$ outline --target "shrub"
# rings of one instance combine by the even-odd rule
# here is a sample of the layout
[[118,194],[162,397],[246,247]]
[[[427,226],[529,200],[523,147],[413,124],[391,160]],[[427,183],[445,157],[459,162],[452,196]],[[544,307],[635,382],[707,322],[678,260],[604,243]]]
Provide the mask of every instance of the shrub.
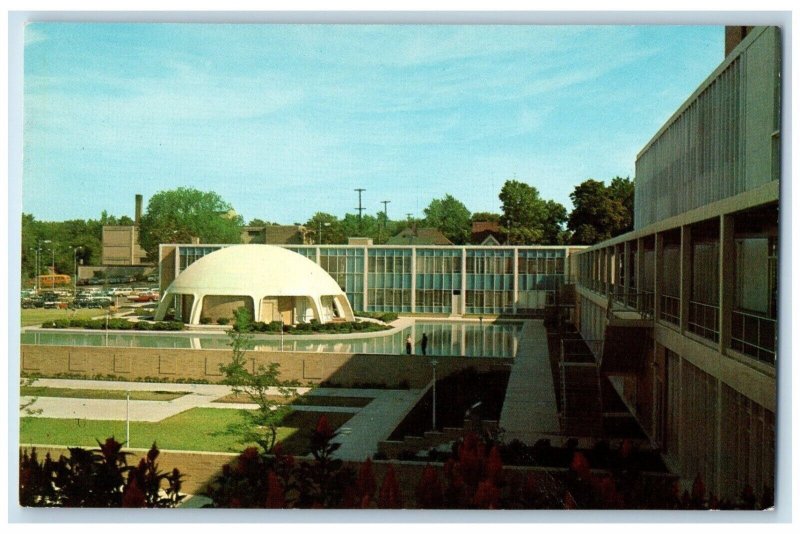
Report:
[[135,324],[135,329],[137,330],[146,331],[153,330],[153,324],[145,321],[140,321],[136,323]]
[[80,319],[72,318],[74,319],[70,319],[69,324],[70,327],[83,328],[85,328],[87,324],[89,321],[86,319]]
[[230,319],[226,317],[221,317],[217,319],[217,324],[222,325],[227,325],[230,323]]
[[160,452],[155,444],[135,467],[127,465],[127,453],[121,451],[122,445],[112,437],[100,444],[98,450],[87,450],[77,447],[69,449],[69,458],[62,455],[55,462],[48,453],[40,463],[35,448],[29,453],[26,449],[20,453],[19,476],[19,496],[21,505],[33,507],[91,507],[95,508],[126,507],[175,508],[185,496],[180,494],[182,475],[176,468],[168,473],[160,472],[156,460]]
[[227,508],[357,508],[361,500],[355,489],[356,478],[354,469],[345,466],[341,460],[331,458],[340,445],[331,441],[338,434],[331,429],[326,417],[322,415],[311,437],[312,461],[296,462],[293,456],[282,454],[280,443],[276,445],[272,455],[267,455],[253,447],[246,449],[233,464],[224,466],[222,472],[208,487],[207,494],[212,500],[210,507]]
[[212,321],[211,318],[207,317],[201,317],[199,321],[201,325],[207,325],[211,324]]

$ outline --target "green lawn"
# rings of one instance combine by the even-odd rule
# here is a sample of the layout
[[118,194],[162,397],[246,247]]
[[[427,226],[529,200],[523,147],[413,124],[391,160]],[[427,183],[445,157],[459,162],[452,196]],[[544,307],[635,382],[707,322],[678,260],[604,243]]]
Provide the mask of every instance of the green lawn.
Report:
[[[225,452],[241,452],[247,445],[240,442],[239,436],[228,431],[228,424],[241,421],[240,410],[205,408],[195,408],[156,423],[130,422],[131,446],[135,448],[148,448],[155,441],[160,449]],[[103,441],[113,435],[118,441],[125,441],[125,421],[101,421],[21,417],[20,444],[40,444],[97,447],[97,440]],[[294,454],[304,454],[308,452],[309,437],[315,428],[321,413],[293,412],[284,419],[284,426],[280,427],[278,439],[284,444],[284,450]],[[326,413],[327,418],[333,428],[338,428],[350,418],[352,414]]]
[[[21,386],[21,396],[76,398],[89,399],[122,400],[126,399],[127,391],[121,390],[83,389],[28,386]],[[188,394],[183,392],[151,391],[130,391],[130,400],[165,401],[173,400]]]
[[39,326],[46,321],[61,319],[87,319],[99,316],[104,316],[106,311],[102,309],[79,309],[75,310],[63,309],[45,309],[31,308],[29,309],[21,309],[21,326]]

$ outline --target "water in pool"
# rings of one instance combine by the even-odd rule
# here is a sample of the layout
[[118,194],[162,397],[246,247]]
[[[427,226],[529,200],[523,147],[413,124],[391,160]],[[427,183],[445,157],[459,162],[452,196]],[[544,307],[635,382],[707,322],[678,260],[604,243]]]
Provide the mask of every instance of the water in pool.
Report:
[[[521,323],[486,323],[482,326],[474,323],[433,321],[417,321],[414,325],[394,334],[381,336],[371,335],[355,338],[325,339],[300,339],[296,336],[283,335],[283,350],[305,352],[345,352],[391,354],[405,354],[405,339],[410,333],[415,341],[414,354],[422,354],[420,342],[424,332],[429,338],[427,350],[428,355],[443,356],[480,356],[506,358],[515,357]],[[225,349],[229,347],[229,338],[223,334],[205,334],[201,335],[188,333],[162,334],[142,333],[94,332],[25,331],[21,335],[22,344],[82,346],[105,346],[139,348],[166,348]],[[254,337],[254,350],[281,350],[281,335],[259,335]]]

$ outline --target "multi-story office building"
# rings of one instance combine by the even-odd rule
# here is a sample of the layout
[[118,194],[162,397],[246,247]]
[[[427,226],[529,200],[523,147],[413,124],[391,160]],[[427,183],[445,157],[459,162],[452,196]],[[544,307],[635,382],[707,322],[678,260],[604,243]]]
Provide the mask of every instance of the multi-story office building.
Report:
[[[574,275],[574,253],[585,247],[541,246],[492,247],[480,246],[396,246],[363,244],[359,245],[283,245],[289,249],[311,259],[331,275],[345,292],[354,311],[450,314],[502,314],[525,313],[542,310],[547,303],[551,303],[558,288]],[[228,245],[161,244],[159,265],[162,291],[189,265],[201,257]]]
[[689,481],[700,473],[711,493],[734,498],[749,484],[759,497],[763,487],[774,487],[775,455],[778,209],[780,170],[780,134],[781,52],[779,28],[761,28],[726,33],[741,40],[722,62],[639,153],[636,163],[634,230],[578,253],[576,323],[588,346],[593,347],[600,372],[608,376],[674,471]]

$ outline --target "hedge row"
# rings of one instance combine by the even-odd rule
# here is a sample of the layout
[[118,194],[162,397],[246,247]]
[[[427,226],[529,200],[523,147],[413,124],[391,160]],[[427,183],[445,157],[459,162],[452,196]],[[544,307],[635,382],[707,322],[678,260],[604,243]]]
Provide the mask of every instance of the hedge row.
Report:
[[42,322],[42,328],[53,328],[57,329],[72,328],[83,328],[93,330],[104,330],[107,328],[110,330],[132,330],[147,331],[151,330],[160,331],[175,331],[184,329],[184,324],[179,321],[169,321],[149,322],[143,321],[133,322],[126,319],[118,318],[113,318],[108,320],[88,319],[76,319],[60,319]]

